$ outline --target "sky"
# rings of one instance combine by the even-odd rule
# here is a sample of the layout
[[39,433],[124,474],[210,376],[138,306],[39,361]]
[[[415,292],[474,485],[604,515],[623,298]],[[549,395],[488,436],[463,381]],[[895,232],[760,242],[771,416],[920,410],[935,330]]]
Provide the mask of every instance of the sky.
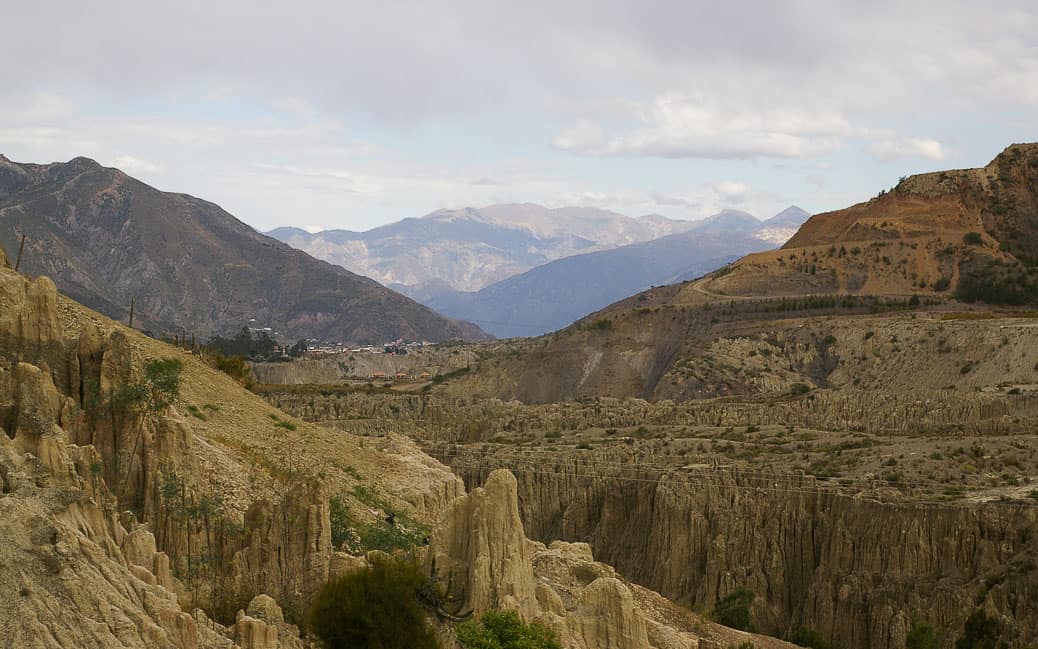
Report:
[[837,209],[869,198],[909,173],[984,165],[1009,143],[1038,140],[1038,4],[1028,1],[927,0],[708,2],[696,0],[425,1],[167,2],[95,0],[80,2],[0,2],[0,153],[18,162],[53,162],[86,155],[164,190],[188,193],[215,202],[260,231],[283,225],[360,230],[441,209],[509,202],[595,206],[633,216],[651,213],[693,220],[730,207],[767,217],[794,203],[812,212]]

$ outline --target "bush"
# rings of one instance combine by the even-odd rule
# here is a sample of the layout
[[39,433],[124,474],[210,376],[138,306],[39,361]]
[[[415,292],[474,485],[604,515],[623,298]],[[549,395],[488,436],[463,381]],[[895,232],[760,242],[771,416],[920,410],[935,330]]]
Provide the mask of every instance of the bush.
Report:
[[467,622],[458,626],[456,630],[457,639],[464,649],[562,649],[559,641],[551,630],[537,623],[525,624],[515,611],[486,611],[479,622]]
[[326,649],[439,649],[440,645],[433,631],[428,625],[424,608],[419,597],[428,584],[416,564],[410,561],[390,559],[374,559],[367,569],[339,577],[325,584],[315,596],[307,618],[308,627]]
[[989,617],[983,610],[977,610],[966,621],[963,634],[955,643],[955,649],[1002,649],[1009,646],[1002,640],[997,621]]
[[831,645],[822,637],[820,633],[812,629],[798,628],[790,635],[790,641],[795,644],[812,649],[831,649]]
[[228,356],[218,351],[214,350],[208,358],[212,367],[232,377],[240,384],[247,389],[251,389],[255,383],[248,365],[244,357],[240,356]]
[[793,396],[800,396],[806,394],[811,390],[810,386],[802,383],[794,383],[790,389],[790,394]]
[[973,246],[981,245],[983,243],[983,239],[981,234],[977,232],[968,232],[963,236],[963,240],[965,244]]
[[906,638],[905,649],[937,649],[938,645],[936,634],[932,626],[925,622],[920,622],[913,625]]
[[332,544],[335,549],[339,549],[344,544],[351,540],[351,531],[354,526],[354,522],[345,499],[340,496],[332,496],[329,501]]
[[752,631],[752,626],[750,615],[750,607],[754,597],[752,591],[745,588],[740,587],[718,601],[710,616],[713,620],[725,626],[744,631]]

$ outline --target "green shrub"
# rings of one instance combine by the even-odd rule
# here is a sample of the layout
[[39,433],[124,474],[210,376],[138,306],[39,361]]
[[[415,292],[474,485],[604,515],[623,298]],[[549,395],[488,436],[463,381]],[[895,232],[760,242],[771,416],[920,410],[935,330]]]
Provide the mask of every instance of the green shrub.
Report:
[[358,531],[361,546],[366,550],[378,550],[388,553],[392,553],[398,550],[412,551],[424,543],[430,531],[424,526],[411,520],[405,515],[401,513],[396,515],[396,521],[392,524],[383,520],[378,520],[361,527]]
[[525,624],[515,611],[491,611],[485,612],[479,622],[465,622],[457,627],[456,632],[458,641],[464,649],[562,649],[559,641],[551,630],[537,623]]
[[209,363],[214,368],[232,377],[240,384],[247,389],[251,389],[255,384],[251,371],[244,357],[240,356],[228,356],[218,351],[214,350],[208,356]]
[[973,246],[977,246],[983,244],[983,238],[980,233],[971,231],[967,233],[963,236],[963,240],[965,244]]
[[937,649],[938,645],[936,634],[933,628],[929,623],[923,622],[917,622],[911,629],[906,637],[905,649]]
[[419,596],[427,587],[426,579],[413,561],[375,558],[367,569],[348,574],[326,583],[315,596],[307,617],[307,626],[326,649],[439,649],[440,645],[435,634],[426,621],[426,613]]
[[796,383],[791,386],[790,391],[791,396],[800,396],[808,393],[811,389],[808,385],[801,383]]
[[738,630],[751,631],[752,627],[750,615],[750,609],[754,596],[751,590],[741,587],[719,600],[711,614],[711,618],[718,623]]
[[351,535],[350,532],[354,525],[353,519],[344,499],[339,496],[332,496],[329,501],[332,544],[335,549],[339,548],[345,543],[350,540]]
[[966,621],[963,634],[955,643],[955,649],[1002,649],[1009,646],[1001,638],[1001,634],[996,620],[989,617],[983,610],[977,610]]
[[831,649],[831,645],[822,637],[820,633],[812,629],[802,628],[797,628],[792,633],[790,637],[790,641],[800,646],[812,649]]

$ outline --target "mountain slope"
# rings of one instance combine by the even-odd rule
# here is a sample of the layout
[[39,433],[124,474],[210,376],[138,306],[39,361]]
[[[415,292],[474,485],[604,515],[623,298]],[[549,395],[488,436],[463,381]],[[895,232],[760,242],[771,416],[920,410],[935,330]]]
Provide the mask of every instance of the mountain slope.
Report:
[[708,221],[700,229],[604,251],[571,256],[544,265],[471,293],[442,293],[430,297],[426,303],[445,314],[473,321],[499,337],[534,336],[560,328],[615,301],[656,284],[668,283],[686,275],[698,277],[749,252],[769,248],[770,244],[745,233],[712,232],[711,227],[720,222]]
[[672,220],[656,215],[634,218],[594,208],[565,208],[551,209],[532,204],[510,204],[474,209],[440,210],[419,218],[410,218],[364,232],[332,230],[311,234],[297,228],[280,228],[270,231],[269,235],[320,258],[398,288],[410,295],[427,295],[444,287],[455,290],[473,291],[559,258],[653,239],[690,229],[692,222]]
[[201,335],[238,328],[254,319],[257,326],[268,326],[289,337],[308,337],[357,342],[379,342],[401,338],[436,341],[454,338],[478,339],[486,336],[476,326],[449,320],[373,281],[322,261],[258,233],[216,205],[187,195],[161,192],[118,171],[85,158],[45,165],[14,163],[0,156],[0,243],[15,255],[22,234],[26,235],[22,271],[52,277],[60,289],[78,301],[116,318],[124,319],[132,297],[136,299],[137,321],[156,328],[183,330]]
[[1019,304],[1038,302],[1038,144],[1012,144],[984,168],[946,171],[917,175],[903,180],[892,190],[848,209],[812,216],[781,250],[749,255],[697,288],[714,293],[744,296],[792,295],[818,293],[889,294],[949,294],[970,301],[978,299],[996,303]]

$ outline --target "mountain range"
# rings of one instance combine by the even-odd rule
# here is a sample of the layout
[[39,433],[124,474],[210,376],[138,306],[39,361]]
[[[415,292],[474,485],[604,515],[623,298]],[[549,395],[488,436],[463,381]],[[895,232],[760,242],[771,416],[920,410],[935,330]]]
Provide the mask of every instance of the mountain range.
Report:
[[404,338],[410,340],[484,339],[487,335],[474,325],[453,321],[371,280],[316,258],[257,232],[216,205],[189,195],[163,192],[87,158],[76,158],[66,163],[22,164],[0,157],[0,243],[14,260],[24,235],[21,271],[51,277],[62,291],[82,303],[116,319],[126,320],[131,300],[135,300],[135,321],[160,332],[183,331],[202,336],[241,328],[244,324],[271,328],[285,337],[376,343]]
[[420,292],[406,291],[416,299],[444,314],[477,322],[481,327],[499,337],[534,336],[558,329],[617,300],[655,285],[664,285],[699,277],[749,253],[773,248],[775,243],[764,238],[767,233],[787,228],[788,223],[805,220],[809,214],[795,207],[791,207],[763,223],[744,211],[727,210],[701,221],[691,222],[688,230],[656,239],[596,252],[575,255],[547,263],[474,292],[462,292],[447,290]]
[[529,203],[438,211],[421,218],[411,218],[362,233],[334,230],[311,234],[296,228],[278,228],[268,234],[326,260],[375,277],[447,316],[469,320],[499,337],[538,335],[565,326],[588,313],[647,287],[697,277],[749,253],[773,248],[792,236],[810,214],[794,205],[764,222],[743,211],[726,210],[701,221],[672,220],[658,215],[631,217],[593,208],[547,208]]
[[473,291],[551,261],[575,254],[640,242],[687,230],[692,223],[656,215],[634,218],[601,209],[578,207],[552,208],[526,203],[436,211],[419,218],[409,218],[367,231],[331,230],[314,233],[291,227],[276,228],[267,234],[319,258],[372,278],[395,289],[415,292],[448,288],[461,291]]

